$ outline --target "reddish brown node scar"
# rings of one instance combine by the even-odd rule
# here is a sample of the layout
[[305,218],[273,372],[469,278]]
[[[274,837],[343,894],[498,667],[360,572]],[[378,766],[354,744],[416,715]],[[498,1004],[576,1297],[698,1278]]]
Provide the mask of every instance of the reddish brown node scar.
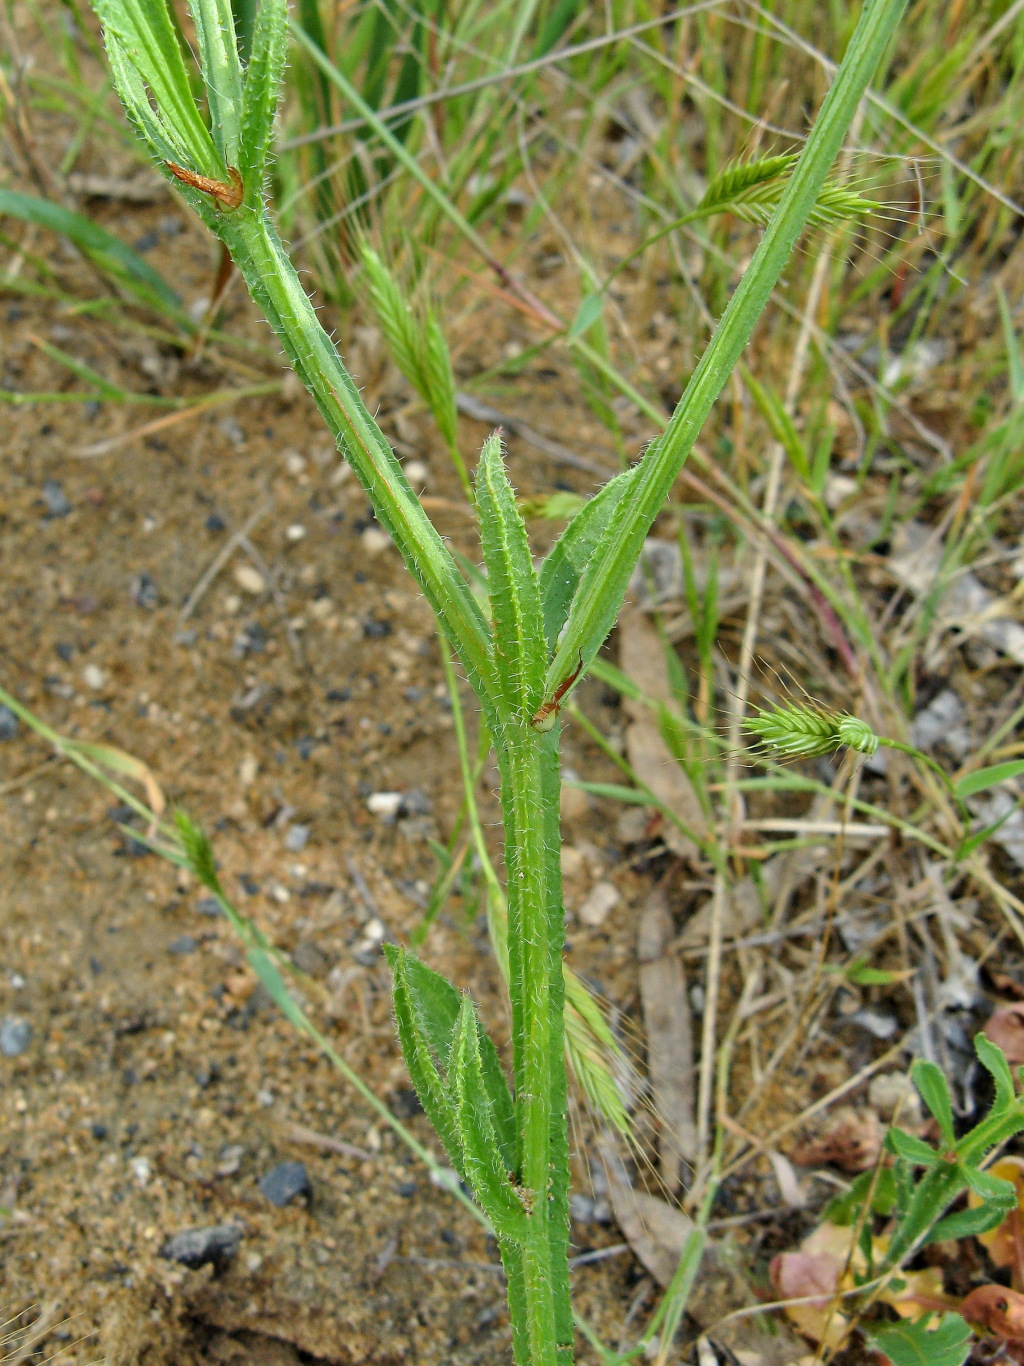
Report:
[[561,708],[561,701],[573,685],[582,671],[583,665],[583,658],[581,651],[578,666],[557,688],[552,697],[544,702],[531,719],[531,726],[543,732],[550,730],[554,725]]
[[234,168],[228,167],[229,184],[194,172],[169,161],[164,163],[173,176],[191,187],[211,196],[230,211],[236,209],[241,205],[243,197],[243,184],[241,174]]

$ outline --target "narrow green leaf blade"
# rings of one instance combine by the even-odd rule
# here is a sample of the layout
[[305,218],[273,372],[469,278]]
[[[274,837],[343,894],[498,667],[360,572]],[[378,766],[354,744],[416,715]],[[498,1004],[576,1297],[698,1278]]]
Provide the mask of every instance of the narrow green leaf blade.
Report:
[[864,1329],[872,1345],[885,1355],[894,1366],[962,1366],[970,1349],[971,1332],[963,1318],[957,1313],[944,1313],[935,1329],[930,1329],[929,1316],[914,1322],[907,1320],[880,1330]]
[[823,184],[865,90],[891,38],[906,0],[871,0],[864,7],[835,78],[783,194],[777,210],[664,432],[648,449],[638,468],[629,499],[620,502],[616,517],[581,580],[563,633],[547,673],[547,689],[552,692],[580,663],[587,667],[614,623],[649,529],[662,507],[714,403],[733,370],[801,232],[808,223]]
[[922,1098],[938,1124],[942,1140],[948,1148],[954,1148],[955,1142],[952,1105],[947,1081],[941,1069],[935,1064],[918,1058],[911,1069],[911,1077]]
[[993,1078],[996,1094],[993,1109],[998,1109],[1013,1103],[1016,1094],[1012,1076],[1006,1057],[1001,1048],[979,1032],[974,1039],[974,1047],[979,1060]]
[[572,340],[586,333],[602,316],[604,305],[604,295],[598,291],[585,296],[581,303],[567,334],[567,340]]
[[409,983],[407,969],[409,956],[391,946],[385,946],[385,952],[393,977],[393,999],[398,1033],[404,1059],[419,1100],[445,1148],[453,1167],[466,1179],[466,1175],[455,1110],[431,1052],[430,1041],[416,1009],[414,994]]
[[229,0],[191,0],[190,7],[195,25],[199,57],[207,96],[213,141],[225,167],[239,168],[242,102],[242,75],[236,40],[234,17]]
[[505,1162],[498,1141],[485,1087],[476,1015],[469,997],[463,997],[452,1052],[452,1074],[450,1086],[467,1179],[482,1208],[491,1220],[498,1235],[522,1244],[529,1235],[529,1218],[526,1206],[514,1187],[515,1173]]
[[476,472],[475,487],[480,523],[481,540],[494,622],[493,680],[508,717],[528,722],[544,701],[545,641],[539,584],[533,565],[526,531],[503,461],[500,436],[496,432],[485,440]]
[[[192,168],[213,175],[227,168],[218,166],[215,147],[193,96],[176,27],[171,18],[166,0],[94,0],[94,6],[102,24],[115,87],[130,116],[159,157],[165,157],[167,146],[174,148],[176,157],[195,162]],[[155,116],[147,91],[151,92],[158,112]]]
[[568,615],[573,597],[585,568],[603,537],[620,501],[629,487],[635,471],[631,470],[612,478],[576,515],[560,536],[542,563],[539,575],[545,634],[549,649],[553,649]]
[[980,769],[969,773],[955,783],[956,792],[963,800],[986,790],[998,784],[1014,778],[1024,773],[1024,760],[1013,760]]
[[885,1142],[889,1150],[906,1161],[915,1165],[930,1167],[935,1166],[939,1160],[939,1154],[926,1142],[897,1128],[891,1128],[887,1133]]
[[[424,964],[413,954],[396,946],[384,945],[384,952],[394,974],[401,972],[403,987],[414,1015],[416,1024],[438,1065],[447,1073],[451,1064],[451,1054],[463,998],[452,984]],[[503,1158],[511,1170],[516,1164],[516,1138],[513,1103],[495,1045],[478,1022],[478,1044],[484,1088]]]
[[44,228],[69,239],[102,271],[130,289],[143,302],[171,311],[178,311],[181,307],[180,297],[161,275],[135,251],[110,232],[82,215],[39,197],[0,188],[0,212]]
[[247,202],[258,204],[262,196],[264,170],[268,157],[287,51],[287,0],[261,0],[252,35],[251,53],[243,84],[239,161]]
[[922,1242],[922,1246],[941,1241],[954,1241],[966,1237],[976,1236],[998,1226],[1005,1218],[1015,1201],[1011,1201],[1010,1207],[997,1202],[987,1203],[977,1207],[964,1209],[937,1221]]

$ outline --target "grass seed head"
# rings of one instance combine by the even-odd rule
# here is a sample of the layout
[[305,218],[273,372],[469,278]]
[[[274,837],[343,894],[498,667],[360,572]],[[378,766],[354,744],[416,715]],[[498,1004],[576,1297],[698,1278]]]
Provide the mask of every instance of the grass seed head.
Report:
[[880,739],[863,720],[848,714],[833,712],[815,705],[791,702],[760,710],[744,721],[746,732],[757,736],[765,748],[784,758],[808,758],[831,753],[844,745],[866,755],[875,754]]

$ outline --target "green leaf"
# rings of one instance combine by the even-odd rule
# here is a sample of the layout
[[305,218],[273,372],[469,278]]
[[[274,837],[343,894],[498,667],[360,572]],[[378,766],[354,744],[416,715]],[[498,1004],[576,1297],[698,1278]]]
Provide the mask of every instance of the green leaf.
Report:
[[544,699],[545,651],[540,589],[532,561],[525,525],[517,508],[514,493],[505,471],[499,434],[493,434],[485,441],[476,471],[475,486],[484,561],[487,572],[494,633],[492,684],[504,703],[505,717],[528,721],[540,707]]
[[762,384],[743,366],[744,382],[777,442],[783,447],[799,479],[807,486],[811,487],[811,471],[805,446],[792,419],[779,398],[769,386]]
[[219,177],[225,172],[205,122],[198,109],[188,77],[177,30],[165,0],[94,0],[94,7],[101,20],[114,84],[130,118],[159,161],[174,160],[206,174]]
[[989,1172],[965,1162],[962,1167],[963,1175],[968,1186],[985,1204],[1000,1207],[1004,1213],[1013,1208],[1017,1203],[1016,1189],[1012,1182],[995,1176]]
[[454,1105],[432,1054],[430,1040],[421,1017],[407,971],[410,956],[399,949],[386,945],[385,952],[393,977],[393,999],[398,1034],[406,1066],[421,1104],[443,1145],[453,1166],[465,1180],[466,1176]]
[[242,95],[241,134],[238,168],[242,174],[247,200],[257,205],[262,197],[262,181],[269,152],[287,51],[287,0],[261,0],[252,35],[251,53],[245,75]]
[[1015,1099],[1016,1094],[1011,1072],[1003,1051],[980,1031],[974,1038],[974,1047],[979,1060],[992,1077],[996,1092],[993,1110],[1010,1105]]
[[865,1202],[871,1192],[871,1211],[885,1218],[891,1213],[896,1201],[895,1182],[891,1168],[882,1168],[877,1172],[869,1170],[859,1175],[851,1184],[849,1189],[829,1202],[820,1216],[821,1221],[843,1226],[850,1226],[859,1219]]
[[1020,802],[1010,805],[1004,813],[996,821],[977,830],[963,839],[956,849],[954,856],[954,863],[962,862],[997,832],[1020,807]]
[[559,634],[566,621],[577,585],[598,544],[602,541],[616,509],[629,486],[634,472],[630,470],[613,478],[581,509],[560,536],[543,562],[540,572],[540,588],[543,605],[544,629],[549,648],[554,648]]
[[869,1342],[889,1359],[893,1366],[962,1366],[970,1349],[971,1332],[963,1318],[957,1313],[944,1313],[933,1330],[929,1329],[930,1314],[915,1322],[907,1320],[880,1330],[864,1329]]
[[451,1080],[449,1090],[452,1096],[466,1176],[473,1191],[499,1236],[522,1244],[529,1237],[528,1194],[519,1194],[515,1186],[516,1172],[504,1161],[486,1092],[477,1018],[469,997],[463,997],[452,1047]]
[[954,1241],[967,1237],[976,1236],[998,1226],[1005,1218],[1009,1211],[1006,1205],[994,1203],[971,1208],[966,1208],[937,1221],[922,1242],[922,1246],[932,1243],[949,1240]]
[[906,1161],[915,1165],[933,1167],[940,1161],[940,1155],[928,1143],[895,1127],[888,1131],[885,1142],[887,1148],[892,1152]]
[[1024,772],[1024,760],[1012,760],[970,772],[954,784],[957,793],[963,800],[1008,780],[1015,778]]
[[594,292],[584,297],[566,336],[570,341],[585,334],[602,316],[604,305],[604,295],[600,292]]
[[38,197],[0,188],[0,212],[47,229],[72,241],[100,271],[128,289],[141,301],[162,311],[179,312],[181,307],[181,298],[158,272],[136,252],[107,230],[77,213]]
[[[395,979],[397,992],[399,975],[415,1027],[422,1035],[437,1066],[447,1073],[451,1065],[451,1053],[462,1002],[461,993],[443,977],[426,966],[413,954],[396,946],[384,945],[384,952]],[[495,1046],[480,1024],[478,1043],[485,1091],[502,1154],[510,1169],[516,1165],[516,1137],[513,1104]]]
[[565,627],[548,668],[546,689],[551,693],[582,659],[585,668],[592,660],[617,617],[644,542],[723,387],[729,379],[803,229],[812,216],[827,174],[881,57],[889,44],[904,7],[904,0],[875,0],[863,7],[836,76],[760,244],[735,291],[665,430],[648,448],[631,481],[629,498],[621,500],[607,536],[603,537],[580,580]]
[[242,103],[242,72],[236,44],[234,17],[229,0],[191,0],[190,8],[195,26],[199,58],[207,96],[213,141],[225,166],[239,168]]
[[952,1106],[947,1082],[944,1074],[936,1064],[918,1058],[912,1066],[911,1077],[922,1098],[938,1124],[943,1143],[949,1148],[953,1148],[956,1142],[953,1121]]

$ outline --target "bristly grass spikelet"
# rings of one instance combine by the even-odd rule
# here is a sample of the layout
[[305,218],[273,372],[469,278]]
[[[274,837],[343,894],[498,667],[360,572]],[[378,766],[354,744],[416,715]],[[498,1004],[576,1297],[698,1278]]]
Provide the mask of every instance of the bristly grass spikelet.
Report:
[[867,755],[875,754],[881,740],[865,722],[849,714],[836,712],[811,704],[791,702],[760,710],[744,721],[744,730],[758,737],[764,747],[780,758],[811,758],[831,753],[845,746]]
[[[765,226],[771,219],[779,203],[797,159],[796,154],[779,154],[747,162],[732,162],[712,179],[694,213],[695,217],[706,217],[723,212],[729,212],[751,224]],[[829,178],[821,188],[808,218],[808,224],[818,227],[830,226],[841,221],[865,217],[882,209],[882,204],[866,198],[837,181]]]

